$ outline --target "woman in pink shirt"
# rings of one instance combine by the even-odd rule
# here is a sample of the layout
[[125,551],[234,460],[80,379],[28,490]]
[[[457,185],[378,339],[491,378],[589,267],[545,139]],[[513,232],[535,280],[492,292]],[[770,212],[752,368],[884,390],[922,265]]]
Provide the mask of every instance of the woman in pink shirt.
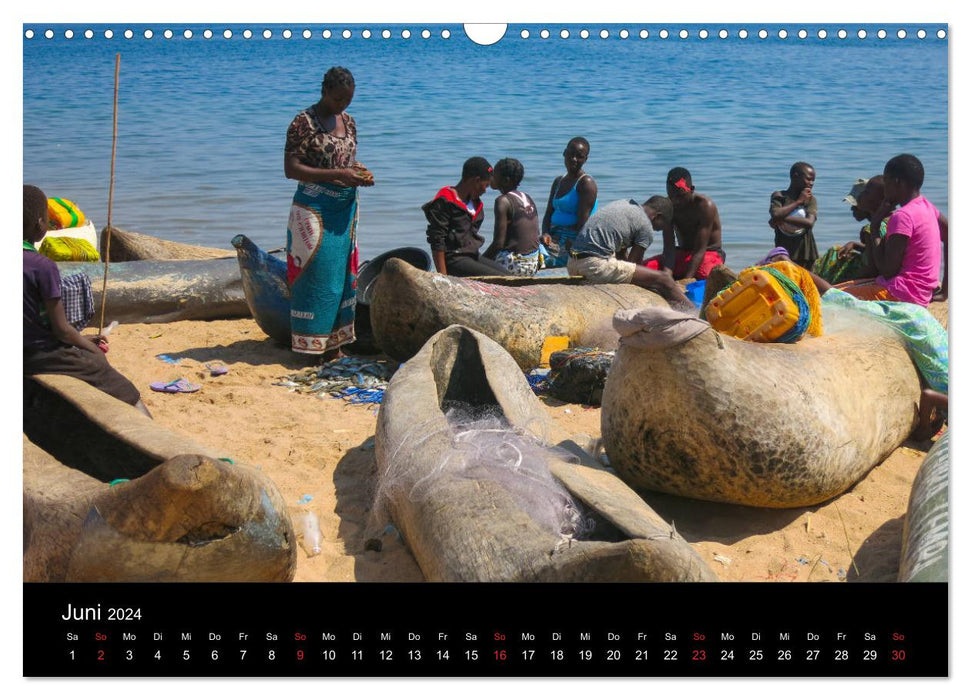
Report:
[[[911,302],[925,307],[930,303],[939,284],[943,241],[945,257],[948,226],[947,220],[920,192],[924,177],[924,170],[920,161],[912,155],[902,153],[888,161],[884,169],[885,199],[872,219],[878,222],[890,213],[886,237],[881,241],[872,240],[868,245],[866,252],[873,272],[878,275],[875,279],[850,282],[838,287],[861,299]],[[944,279],[940,284],[942,298],[947,296],[947,267],[945,262]],[[895,205],[901,206],[891,214]]]

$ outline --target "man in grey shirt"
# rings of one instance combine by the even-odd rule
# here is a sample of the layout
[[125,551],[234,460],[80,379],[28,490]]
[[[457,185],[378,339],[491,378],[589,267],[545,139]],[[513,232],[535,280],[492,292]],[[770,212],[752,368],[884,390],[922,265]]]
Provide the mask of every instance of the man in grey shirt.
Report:
[[588,220],[578,235],[570,254],[567,269],[570,274],[582,276],[589,282],[603,284],[630,283],[655,291],[669,301],[691,303],[668,271],[651,270],[639,264],[653,240],[655,230],[662,230],[673,218],[673,205],[667,197],[653,196],[642,205],[633,200],[617,200],[598,209]]

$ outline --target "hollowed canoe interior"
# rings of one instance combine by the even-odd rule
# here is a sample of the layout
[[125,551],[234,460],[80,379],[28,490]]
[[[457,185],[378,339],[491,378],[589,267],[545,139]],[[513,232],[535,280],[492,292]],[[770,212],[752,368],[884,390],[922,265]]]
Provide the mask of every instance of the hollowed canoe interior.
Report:
[[[452,408],[471,409],[475,414],[487,411],[503,416],[501,407],[488,381],[477,341],[469,331],[463,328],[446,334],[437,341],[433,349],[432,369],[438,393],[439,405],[443,413]],[[627,536],[580,499],[574,496],[574,501],[581,505],[585,517],[593,519],[594,527],[581,538],[585,541],[619,542],[626,540]]]
[[438,394],[439,406],[444,412],[454,406],[460,405],[471,409],[477,413],[484,410],[494,410],[501,415],[499,403],[487,379],[478,344],[472,333],[463,328],[449,333],[440,338],[433,347],[432,366]]
[[158,459],[108,432],[102,425],[90,419],[72,402],[25,376],[23,386],[24,406],[23,431],[29,440],[63,464],[106,482],[119,478],[133,479],[142,476],[161,463]]

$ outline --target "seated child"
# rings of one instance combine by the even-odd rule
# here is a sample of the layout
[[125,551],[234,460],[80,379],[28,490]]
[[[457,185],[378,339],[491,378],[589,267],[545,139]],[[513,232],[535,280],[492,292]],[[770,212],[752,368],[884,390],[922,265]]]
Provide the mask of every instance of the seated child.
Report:
[[535,275],[539,267],[540,259],[539,245],[540,241],[539,217],[534,201],[529,195],[517,189],[524,175],[524,168],[517,159],[506,158],[497,162],[493,170],[493,187],[502,193],[496,200],[494,206],[495,219],[493,241],[483,256],[495,261],[513,275],[529,277]]
[[[839,286],[859,299],[870,300],[903,301],[926,307],[930,302],[938,286],[942,257],[942,243],[947,239],[948,221],[919,191],[925,177],[922,163],[913,155],[901,154],[888,161],[884,169],[884,200],[870,220],[881,221],[889,214],[886,237],[882,240],[872,237],[867,245],[866,253],[876,275],[875,279],[860,280]],[[946,297],[946,274],[942,287]],[[899,209],[892,211],[895,205],[900,205]]]
[[48,229],[47,197],[39,188],[25,184],[23,207],[23,256],[24,306],[23,361],[25,376],[47,373],[71,375],[151,415],[140,399],[137,388],[109,364],[101,346],[107,348],[104,336],[83,337],[67,320],[62,295],[62,280],[56,263],[38,253],[33,245],[42,239]]

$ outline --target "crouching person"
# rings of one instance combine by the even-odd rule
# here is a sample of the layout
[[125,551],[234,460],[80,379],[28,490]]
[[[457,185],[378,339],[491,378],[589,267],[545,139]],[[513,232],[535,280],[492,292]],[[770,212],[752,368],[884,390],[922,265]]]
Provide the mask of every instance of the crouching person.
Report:
[[694,309],[681,287],[675,281],[670,272],[650,269],[640,265],[646,250],[653,241],[655,230],[662,230],[672,220],[673,208],[670,200],[660,196],[654,196],[641,205],[634,200],[617,200],[598,209],[587,221],[573,245],[567,267],[569,274],[584,277],[588,282],[601,284],[630,283],[656,292],[670,302]]

